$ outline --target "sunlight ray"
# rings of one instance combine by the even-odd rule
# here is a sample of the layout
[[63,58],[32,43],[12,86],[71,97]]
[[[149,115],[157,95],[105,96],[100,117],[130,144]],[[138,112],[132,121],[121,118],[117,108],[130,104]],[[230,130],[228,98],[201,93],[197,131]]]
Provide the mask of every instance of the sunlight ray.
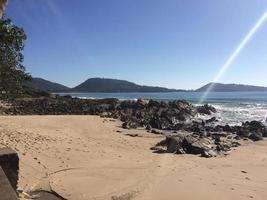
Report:
[[218,82],[222,76],[226,73],[227,70],[231,65],[239,54],[249,41],[254,35],[261,26],[263,25],[267,18],[267,10],[263,15],[257,22],[254,26],[248,33],[239,45],[227,60],[221,68],[214,78],[212,82],[208,88],[202,96],[199,101],[199,104],[203,103],[203,102],[206,98],[210,92],[213,88],[214,87],[214,83]]

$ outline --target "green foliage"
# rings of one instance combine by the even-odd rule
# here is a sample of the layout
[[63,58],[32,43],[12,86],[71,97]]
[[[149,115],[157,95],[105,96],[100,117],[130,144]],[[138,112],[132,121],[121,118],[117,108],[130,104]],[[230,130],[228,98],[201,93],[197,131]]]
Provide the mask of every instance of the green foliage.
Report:
[[25,33],[23,29],[18,27],[12,23],[11,19],[0,19],[0,97],[16,97],[23,94],[23,82],[30,79],[29,74],[25,73],[25,68],[22,63],[23,63],[24,55],[23,57],[24,42],[27,38]]

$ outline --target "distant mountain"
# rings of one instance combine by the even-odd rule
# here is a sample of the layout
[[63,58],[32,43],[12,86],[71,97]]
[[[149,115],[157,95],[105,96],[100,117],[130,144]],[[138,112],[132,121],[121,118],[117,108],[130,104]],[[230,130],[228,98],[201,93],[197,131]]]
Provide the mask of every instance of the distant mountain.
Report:
[[213,84],[213,85],[210,91],[213,92],[267,92],[267,87],[255,86],[250,85],[232,84],[210,83],[194,91],[199,92],[203,92],[207,91],[209,87]]
[[81,84],[73,88],[72,87],[72,91],[79,92],[108,92],[106,93],[113,92],[163,92],[167,92],[184,91],[182,90],[178,90],[165,88],[161,87],[143,86],[127,81],[123,80],[112,79],[100,78],[92,78],[87,80]]
[[[110,79],[104,78],[92,78],[87,80],[74,88],[70,88],[61,84],[56,83],[40,78],[33,78],[30,82],[26,82],[25,85],[32,88],[47,92],[97,92],[116,93],[123,92],[127,93],[136,92],[185,92],[190,90],[182,90],[170,89],[162,87],[146,86],[139,85],[125,80]],[[211,84],[214,84],[210,91],[213,92],[267,92],[267,87],[255,86],[249,85],[233,84],[209,83],[202,87],[193,91],[198,92],[205,92],[209,88]]]
[[71,89],[63,85],[56,83],[40,78],[32,78],[32,80],[28,82],[25,83],[26,86],[43,91],[50,92],[67,92]]

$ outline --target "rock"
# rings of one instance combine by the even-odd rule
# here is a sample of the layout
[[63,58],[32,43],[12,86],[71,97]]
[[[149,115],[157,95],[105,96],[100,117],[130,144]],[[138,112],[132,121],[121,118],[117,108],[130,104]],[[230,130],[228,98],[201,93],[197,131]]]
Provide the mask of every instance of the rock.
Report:
[[137,102],[137,104],[139,108],[143,108],[147,106],[148,102],[147,100],[142,99],[138,99]]
[[135,122],[131,121],[126,121],[128,122],[124,122],[122,125],[122,128],[127,129],[136,129],[138,126]]
[[171,129],[171,124],[167,119],[160,117],[152,117],[149,122],[149,124],[150,124],[152,128],[160,129],[162,130]]
[[197,106],[196,108],[198,113],[201,114],[211,115],[211,114],[216,112],[216,109],[210,105],[206,104],[202,106]]
[[199,154],[203,157],[212,157],[216,155],[216,154],[212,149],[212,141],[208,138],[195,138],[190,135],[188,136],[186,136],[183,141],[183,148],[186,149],[186,152],[192,154]]
[[150,124],[149,123],[146,127],[146,130],[150,131],[151,129],[152,131],[152,128]]
[[162,133],[154,129],[150,131],[152,132],[150,133],[157,134],[162,134]]
[[233,132],[233,130],[229,125],[225,125],[223,128],[223,131],[228,132]]
[[155,146],[166,146],[167,150],[168,153],[185,154],[191,154],[200,155],[207,158],[216,156],[217,154],[212,148],[212,142],[211,140],[207,138],[195,137],[193,135],[189,134],[190,135],[181,135],[167,136],[165,140],[162,141],[158,144]]
[[252,141],[257,141],[262,139],[262,137],[267,137],[267,127],[261,122],[257,121],[253,121],[249,122],[248,121],[244,123],[243,123],[241,127],[239,127],[237,132],[239,136],[248,138],[254,140]]
[[140,135],[136,134],[126,134],[127,136],[134,137],[138,137]]
[[216,121],[216,117],[213,117],[205,121],[207,123],[211,123]]
[[149,100],[148,105],[149,108],[153,108],[153,107],[157,108],[161,107],[161,103],[158,101],[153,100]]
[[250,134],[249,130],[245,129],[247,128],[241,127],[237,130],[237,135],[241,137],[242,138],[248,138]]
[[170,137],[166,137],[166,140],[167,152],[170,153],[185,154],[186,153],[183,148],[183,145],[182,145],[184,137],[182,136],[177,136],[173,137],[174,136]]
[[234,137],[235,140],[241,140],[241,137],[237,135],[237,136]]
[[258,141],[263,140],[262,134],[260,133],[251,133],[248,138],[252,140],[253,141]]

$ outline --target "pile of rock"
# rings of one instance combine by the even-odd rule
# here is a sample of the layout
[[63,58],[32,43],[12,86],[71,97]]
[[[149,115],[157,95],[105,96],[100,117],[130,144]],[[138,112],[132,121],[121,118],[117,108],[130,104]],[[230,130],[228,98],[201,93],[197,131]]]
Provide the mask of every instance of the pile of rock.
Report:
[[58,96],[52,97],[18,99],[14,100],[11,107],[5,110],[6,114],[21,115],[30,115],[34,114],[43,115],[83,115],[81,114],[99,115],[103,117],[109,117],[119,119],[124,122],[123,127],[125,128],[148,127],[165,130],[179,130],[184,122],[190,120],[198,113],[209,113],[217,111],[213,107],[206,105],[202,107],[196,107],[186,101],[175,101],[167,102],[151,100],[125,101],[120,101],[116,99],[91,100],[85,99],[72,98],[69,96],[62,97]]
[[154,146],[150,149],[161,152],[173,153],[182,154],[197,154],[207,158],[212,157],[219,155],[223,155],[227,154],[233,147],[237,147],[240,145],[239,140],[248,140],[257,141],[261,140],[265,137],[267,137],[267,127],[263,123],[256,121],[252,121],[250,122],[246,122],[239,126],[232,126],[227,125],[223,126],[204,126],[203,127],[201,123],[201,129],[196,125],[200,125],[196,123],[192,123],[191,131],[185,131],[175,134],[167,135],[165,139]]
[[119,113],[120,119],[124,122],[123,127],[128,128],[145,127],[148,129],[154,128],[164,130],[173,130],[177,129],[175,126],[180,123],[183,123],[188,120],[195,116],[196,116],[197,112],[195,107],[191,104],[185,101],[176,101],[168,102],[149,100],[150,101],[138,100],[137,102],[131,101],[125,101],[121,103],[117,109]]

